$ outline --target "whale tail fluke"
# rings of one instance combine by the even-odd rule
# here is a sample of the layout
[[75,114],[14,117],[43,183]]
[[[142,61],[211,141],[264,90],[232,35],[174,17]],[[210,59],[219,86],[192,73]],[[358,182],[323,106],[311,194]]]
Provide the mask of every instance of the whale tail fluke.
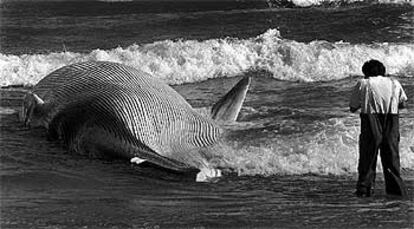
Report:
[[230,91],[215,104],[213,106],[211,110],[211,118],[217,121],[222,122],[232,122],[236,121],[244,101],[251,82],[251,77],[245,77],[238,82]]

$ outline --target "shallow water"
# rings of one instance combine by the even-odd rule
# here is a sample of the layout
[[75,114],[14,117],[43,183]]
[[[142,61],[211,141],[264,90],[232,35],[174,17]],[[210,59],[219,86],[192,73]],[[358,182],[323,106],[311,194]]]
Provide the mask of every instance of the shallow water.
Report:
[[[403,200],[385,195],[382,174],[378,175],[375,197],[364,199],[360,199],[353,196],[356,179],[356,163],[349,172],[338,170],[339,175],[329,175],[309,173],[302,169],[299,175],[292,174],[288,175],[279,174],[267,175],[230,175],[210,183],[197,183],[190,181],[191,177],[159,171],[152,168],[139,168],[124,161],[116,161],[90,158],[69,153],[57,142],[48,141],[43,129],[27,130],[18,122],[16,112],[23,93],[21,88],[2,89],[1,118],[1,140],[2,144],[1,163],[1,228],[230,228],[253,227],[290,228],[408,228],[414,224],[414,174],[412,170],[403,169],[403,177],[409,190],[409,200]],[[246,105],[242,112],[240,123],[248,121],[254,126],[244,125],[233,127],[233,134],[227,138],[229,142],[239,141],[239,145],[257,144],[263,146],[258,142],[285,136],[295,137],[296,132],[306,133],[306,130],[298,131],[289,129],[292,125],[310,129],[312,117],[303,112],[290,123],[278,127],[281,134],[273,136],[262,129],[278,129],[267,124],[255,131],[254,125],[266,120],[270,122],[289,117],[282,112],[289,112],[297,106],[289,101],[290,96],[279,98],[277,105],[278,111],[261,115],[248,113],[255,107],[270,107],[270,103],[260,99],[264,85],[272,84],[277,96],[279,90],[289,90],[294,94],[301,85],[268,79],[254,79]],[[220,79],[201,83],[176,86],[177,90],[182,94],[196,107],[205,107],[222,92],[220,87],[228,88],[234,83],[234,79]],[[321,89],[327,87],[326,83],[317,83],[306,86],[306,90],[330,93]],[[228,152],[227,156],[237,160],[245,156]],[[330,83],[335,85],[348,85],[352,80]],[[340,109],[339,104],[345,103],[345,97],[338,100],[334,110]],[[315,104],[307,106],[299,106],[304,110],[314,110]],[[346,114],[333,112],[333,116],[338,118]],[[256,156],[256,161],[263,160]],[[291,151],[292,156],[298,152]],[[272,117],[278,113],[280,117]]]
[[197,183],[180,180],[176,177],[150,177],[146,171],[131,167],[128,163],[93,160],[66,153],[59,145],[45,141],[41,133],[37,134],[18,128],[13,115],[2,118],[9,124],[2,123],[2,131],[6,137],[2,139],[6,150],[2,154],[2,192],[1,197],[2,215],[1,220],[2,228],[169,228],[238,228],[242,227],[315,228],[409,228],[413,223],[414,202],[413,204],[414,172],[403,173],[411,196],[409,201],[390,198],[384,195],[382,188],[384,184],[380,176],[375,198],[359,199],[352,195],[355,181],[354,176],[316,176],[312,175],[294,176],[269,176],[228,177],[213,183]]
[[[398,4],[378,4],[388,1],[378,0],[353,3],[353,0],[337,1],[272,1],[279,7],[269,8],[265,1],[243,2],[160,2],[34,1],[0,1],[0,99],[0,140],[1,228],[303,228],[412,228],[414,224],[414,83],[413,4],[402,0],[392,1]],[[17,120],[17,113],[24,92],[52,71],[67,64],[96,60],[122,63],[144,71],[171,84],[199,111],[207,115],[211,106],[242,77],[253,76],[251,86],[237,123],[223,125],[227,131],[221,142],[210,149],[212,165],[228,169],[231,173],[210,183],[194,183],[191,175],[176,174],[152,168],[133,166],[128,161],[92,158],[67,152],[60,143],[49,141],[43,130],[27,130]],[[407,201],[385,195],[382,175],[378,174],[375,197],[364,199],[354,197],[358,151],[359,116],[348,112],[348,99],[351,88],[361,74],[361,64],[372,57],[385,63],[388,72],[401,82],[409,99],[409,108],[401,113],[401,140],[400,144],[402,175],[410,192]],[[285,8],[310,4],[310,8]]]
[[278,28],[284,38],[301,42],[308,42],[316,40],[325,40],[331,42],[342,41],[354,43],[410,42],[413,38],[413,13],[411,5],[394,5],[364,4],[357,6],[306,8],[307,9],[269,8],[265,1],[250,1],[245,2],[227,1],[166,2],[154,1],[139,1],[110,4],[96,1],[57,1],[26,2],[11,1],[0,4],[2,15],[1,53],[10,54],[24,54],[57,52],[65,50],[84,53],[96,49],[112,49],[118,46],[125,47],[135,44],[151,43],[155,41],[184,39],[185,40],[203,40],[229,37],[245,39],[257,36],[272,28]]

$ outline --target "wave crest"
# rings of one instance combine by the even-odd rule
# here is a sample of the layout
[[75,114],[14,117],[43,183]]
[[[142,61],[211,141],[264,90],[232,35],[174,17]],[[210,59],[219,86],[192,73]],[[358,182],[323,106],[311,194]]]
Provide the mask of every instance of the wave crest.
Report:
[[[358,141],[360,129],[358,125],[351,122],[357,122],[357,119],[353,120],[346,120],[338,118],[333,118],[323,125],[320,131],[310,134],[284,135],[277,135],[277,137],[268,139],[266,143],[255,146],[238,142],[225,142],[214,150],[225,156],[212,162],[219,167],[230,168],[238,173],[238,175],[261,175],[265,176],[276,175],[308,174],[329,175],[347,175],[357,172],[358,158]],[[414,137],[414,122],[407,120],[403,124],[401,131],[400,153],[402,170],[412,169],[414,164],[414,143],[412,140]],[[382,171],[381,163],[377,162],[377,172]]]
[[202,41],[190,40],[167,40],[141,45],[134,44],[126,48],[119,47],[111,50],[94,50],[89,53],[62,52],[58,53],[13,55],[0,54],[0,82],[1,86],[16,85],[33,85],[52,71],[66,65],[84,61],[111,61],[125,64],[140,69],[166,81],[171,84],[179,84],[200,81],[212,78],[237,76],[249,72],[267,71],[271,73],[275,79],[298,81],[325,81],[342,79],[354,75],[360,75],[362,63],[372,58],[380,60],[385,64],[388,73],[412,77],[414,72],[414,44],[391,44],[387,43],[368,45],[339,42],[333,43],[325,41],[313,41],[309,43],[298,42],[281,38],[278,30],[270,29],[256,38],[244,39],[229,38],[223,39],[214,39]]

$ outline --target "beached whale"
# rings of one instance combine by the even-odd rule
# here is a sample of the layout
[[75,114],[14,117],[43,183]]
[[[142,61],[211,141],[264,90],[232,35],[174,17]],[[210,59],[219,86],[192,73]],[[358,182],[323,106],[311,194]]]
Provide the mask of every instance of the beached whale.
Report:
[[245,98],[251,79],[247,78],[240,80],[211,110],[212,118],[203,116],[195,111],[183,97],[167,84],[149,75],[134,68],[120,64],[108,62],[84,62],[63,67],[51,73],[41,80],[25,97],[22,109],[21,120],[30,127],[45,127],[51,137],[63,140],[71,151],[92,155],[108,155],[126,158],[135,163],[147,162],[166,169],[182,172],[197,172],[196,181],[203,181],[209,178],[221,176],[220,170],[211,167],[203,151],[218,142],[223,133],[223,129],[219,126],[217,121],[222,122],[235,121]]

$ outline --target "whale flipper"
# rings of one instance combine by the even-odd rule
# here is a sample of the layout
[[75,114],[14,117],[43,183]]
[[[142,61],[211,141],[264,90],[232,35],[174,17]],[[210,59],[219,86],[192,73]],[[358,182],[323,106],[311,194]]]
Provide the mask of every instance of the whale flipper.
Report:
[[251,77],[246,77],[241,80],[223,97],[215,104],[213,106],[211,110],[211,116],[213,120],[224,122],[229,122],[236,121],[237,118],[244,101],[251,81]]

